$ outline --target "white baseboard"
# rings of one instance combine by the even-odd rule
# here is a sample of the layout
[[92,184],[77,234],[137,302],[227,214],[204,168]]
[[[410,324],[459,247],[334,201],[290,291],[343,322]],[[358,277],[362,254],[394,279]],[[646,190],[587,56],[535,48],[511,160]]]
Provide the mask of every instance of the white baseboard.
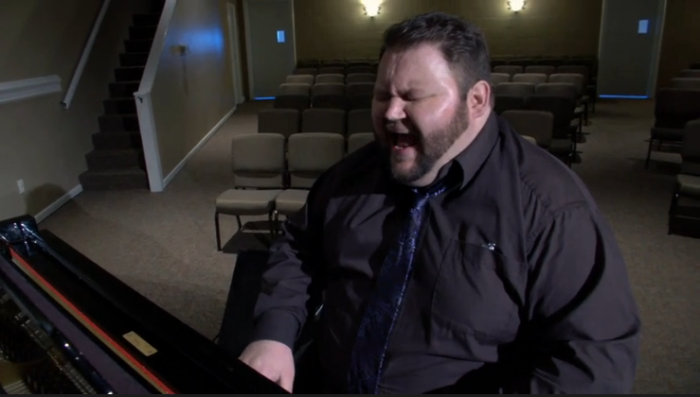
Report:
[[44,95],[62,92],[61,79],[57,74],[49,76],[34,78],[5,82],[0,83],[0,104],[18,101]]
[[40,223],[68,202],[83,192],[83,187],[79,184],[70,191],[52,203],[41,211],[36,215],[34,217],[37,223]]
[[202,139],[177,165],[163,180],[163,188],[165,188],[184,167],[187,163],[226,122],[233,114],[238,107],[234,106]]

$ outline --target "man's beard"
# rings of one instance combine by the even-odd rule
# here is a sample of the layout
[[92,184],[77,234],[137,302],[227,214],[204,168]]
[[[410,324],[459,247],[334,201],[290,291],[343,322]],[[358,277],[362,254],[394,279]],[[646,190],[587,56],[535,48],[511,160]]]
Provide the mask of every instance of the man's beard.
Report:
[[426,135],[421,133],[416,137],[417,141],[414,147],[416,152],[416,157],[412,166],[407,171],[396,166],[402,162],[393,151],[391,146],[388,148],[391,173],[394,180],[402,184],[408,185],[412,184],[430,172],[441,157],[445,154],[468,127],[470,123],[468,115],[464,106],[460,106],[458,110],[447,126],[440,130],[431,132]]

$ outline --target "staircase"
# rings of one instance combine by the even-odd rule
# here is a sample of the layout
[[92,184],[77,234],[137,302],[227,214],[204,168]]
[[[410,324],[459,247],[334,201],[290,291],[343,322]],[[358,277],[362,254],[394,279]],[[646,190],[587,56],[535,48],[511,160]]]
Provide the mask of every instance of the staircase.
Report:
[[98,118],[99,132],[92,135],[92,139],[94,150],[86,155],[88,170],[79,176],[80,182],[85,190],[113,190],[148,189],[149,185],[141,141],[140,130],[135,101],[133,94],[139,87],[163,7],[164,0],[155,0],[151,14],[134,14],[133,25],[129,27],[129,37],[124,43],[125,52],[119,55],[120,65],[114,70],[114,82],[109,84],[109,98],[103,101],[104,114]]

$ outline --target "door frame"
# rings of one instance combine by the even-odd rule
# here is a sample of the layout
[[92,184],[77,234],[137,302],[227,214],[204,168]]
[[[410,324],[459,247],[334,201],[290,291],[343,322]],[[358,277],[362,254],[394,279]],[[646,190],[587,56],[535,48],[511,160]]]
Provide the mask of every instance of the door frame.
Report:
[[[645,100],[654,99],[657,87],[659,66],[666,20],[666,15],[668,0],[660,0],[657,17],[658,21],[653,32],[655,36],[655,42],[652,50],[653,58],[651,63],[647,80],[647,84],[646,95],[639,97],[634,97],[622,96],[628,99],[641,99]],[[603,0],[602,4],[601,19],[601,23],[599,33],[597,58],[600,62],[603,48],[605,28],[607,2],[611,0]],[[600,93],[596,94],[601,98]]]
[[657,42],[655,43],[653,55],[654,59],[650,72],[648,91],[648,96],[650,99],[654,99],[657,90],[658,78],[664,34],[666,19],[668,0],[661,0],[661,4],[659,7],[658,15],[659,21],[656,27],[656,36]]
[[244,103],[246,98],[243,86],[242,67],[239,34],[239,30],[236,7],[239,0],[234,0],[233,3],[227,1],[227,14],[229,29],[229,33],[231,57],[231,61],[234,85],[234,93],[236,106],[237,105]]
[[[242,0],[243,2],[246,45],[247,65],[249,85],[248,86],[248,95],[251,100],[255,100],[255,94],[253,62],[251,40],[249,10],[249,0]],[[290,8],[290,14],[292,18],[292,34],[293,38],[292,42],[293,48],[293,56],[295,66],[297,61],[296,25],[295,21],[294,6],[295,0],[262,0],[265,1],[282,1],[289,2]],[[256,2],[261,0],[252,0]]]

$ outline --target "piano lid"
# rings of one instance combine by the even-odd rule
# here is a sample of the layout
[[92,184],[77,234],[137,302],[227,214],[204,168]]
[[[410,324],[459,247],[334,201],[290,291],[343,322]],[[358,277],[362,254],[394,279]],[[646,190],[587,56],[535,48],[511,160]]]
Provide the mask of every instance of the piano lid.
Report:
[[[35,294],[29,300],[36,303],[43,295],[55,310],[65,317],[62,322],[53,312],[51,324],[67,334],[71,325],[82,332],[71,334],[71,343],[82,346],[80,352],[87,358],[88,349],[82,339],[91,340],[99,349],[102,356],[92,353],[90,360],[93,365],[100,361],[112,361],[142,384],[152,393],[269,393],[282,394],[286,391],[223,350],[218,346],[113,276],[49,231],[39,230],[34,218],[27,216],[0,222],[0,254],[5,260],[0,262],[0,275],[3,279],[24,280],[27,295]],[[51,311],[45,307],[40,311],[45,314]],[[112,384],[116,390],[119,385]]]

